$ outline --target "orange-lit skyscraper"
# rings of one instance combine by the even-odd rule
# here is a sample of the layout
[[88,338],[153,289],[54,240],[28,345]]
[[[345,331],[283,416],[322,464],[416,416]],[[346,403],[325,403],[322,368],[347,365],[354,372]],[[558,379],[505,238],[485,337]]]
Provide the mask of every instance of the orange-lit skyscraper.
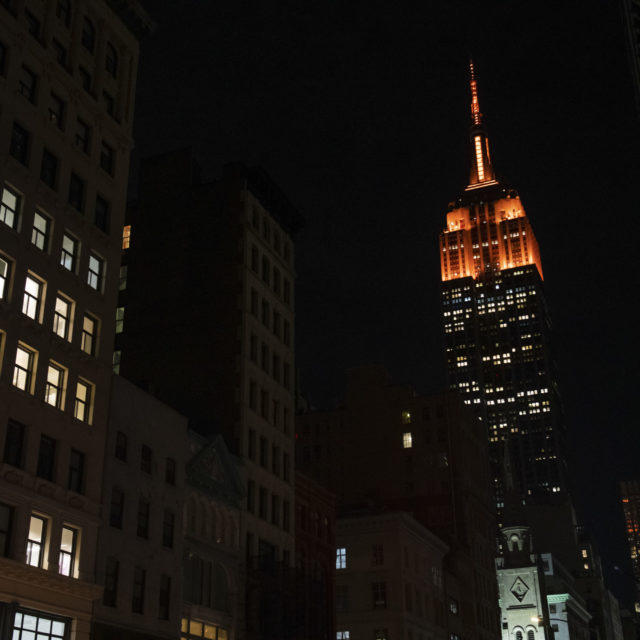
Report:
[[550,343],[550,324],[543,289],[543,275],[538,244],[518,193],[497,179],[490,154],[488,138],[480,110],[474,68],[471,62],[471,124],[470,139],[471,163],[469,184],[459,198],[449,205],[445,228],[440,236],[440,249],[442,284],[442,306],[448,378],[451,387],[459,389],[466,403],[471,405],[487,428],[496,482],[496,500],[499,511],[503,506],[505,470],[517,493],[533,498],[566,495],[565,462],[563,452],[564,428]]
[[620,483],[622,503],[625,519],[625,525],[633,575],[640,595],[640,481],[636,480],[634,481],[625,481]]

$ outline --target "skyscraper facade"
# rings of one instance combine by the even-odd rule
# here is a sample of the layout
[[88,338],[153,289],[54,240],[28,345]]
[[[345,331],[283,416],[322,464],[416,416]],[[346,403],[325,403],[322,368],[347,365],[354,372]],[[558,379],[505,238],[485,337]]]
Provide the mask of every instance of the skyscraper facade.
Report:
[[439,241],[442,284],[442,307],[448,381],[450,386],[457,389],[485,426],[490,445],[498,510],[504,507],[505,481],[520,495],[533,497],[564,496],[567,490],[564,453],[564,428],[551,345],[551,326],[544,294],[542,268],[539,249],[533,230],[517,191],[497,178],[490,154],[488,137],[480,109],[474,68],[471,62],[471,80],[470,181],[461,196],[449,205],[445,226]]

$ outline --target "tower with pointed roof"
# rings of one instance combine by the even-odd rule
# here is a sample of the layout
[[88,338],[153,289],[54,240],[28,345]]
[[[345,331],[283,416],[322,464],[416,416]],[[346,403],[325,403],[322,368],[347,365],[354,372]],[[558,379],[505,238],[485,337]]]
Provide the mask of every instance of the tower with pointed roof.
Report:
[[470,176],[468,185],[457,199],[449,205],[445,227],[439,237],[442,287],[442,311],[448,382],[451,387],[459,390],[466,404],[470,405],[485,426],[494,467],[496,504],[500,513],[504,509],[505,471],[504,451],[508,451],[508,463],[513,490],[528,501],[565,499],[567,493],[564,448],[564,427],[551,344],[551,326],[543,289],[543,274],[539,249],[533,230],[517,191],[498,178],[489,151],[489,140],[480,107],[475,67],[470,61],[471,117],[470,138]]

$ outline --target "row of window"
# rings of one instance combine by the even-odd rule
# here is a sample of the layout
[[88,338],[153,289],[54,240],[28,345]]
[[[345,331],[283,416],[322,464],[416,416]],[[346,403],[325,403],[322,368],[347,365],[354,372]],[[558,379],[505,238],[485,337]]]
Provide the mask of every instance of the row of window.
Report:
[[[124,527],[125,492],[118,486],[112,487],[110,508],[109,513],[109,526],[119,529]],[[171,510],[165,508],[163,512],[162,528],[160,533],[162,545],[167,548],[172,549],[174,544],[175,520],[175,513]],[[138,537],[149,538],[149,524],[150,506],[149,502],[140,497],[138,504],[136,530]]]
[[[50,546],[52,530],[52,520],[41,513],[31,513],[25,546],[25,563],[31,566],[45,569],[49,569],[49,563],[45,555]],[[77,554],[79,539],[79,529],[66,523],[61,526],[57,558],[58,572],[62,575],[72,577],[78,577]],[[11,505],[0,503],[0,554],[5,557],[10,556],[13,542],[12,538],[15,510]]]
[[251,250],[251,270],[260,275],[262,280],[266,285],[271,287],[273,291],[286,305],[291,306],[291,282],[286,276],[282,276],[280,271],[277,266],[272,266],[268,257],[263,254],[260,261],[260,251],[256,245],[252,245]]
[[259,407],[258,404],[258,386],[254,379],[249,379],[249,408],[258,414],[276,428],[282,428],[284,433],[289,433],[291,417],[290,409],[282,404],[279,400],[271,396],[267,389],[260,388]]
[[[147,570],[139,565],[134,567],[131,594],[131,609],[132,613],[144,614],[149,593],[154,591],[147,586]],[[116,607],[117,603],[120,578],[120,563],[117,558],[110,556],[106,558],[103,604],[109,607]],[[160,574],[158,587],[154,590],[158,593],[158,620],[170,620],[171,592],[171,576],[167,574]]]
[[274,525],[281,528],[285,531],[290,531],[290,502],[272,492],[269,500],[269,492],[267,488],[262,486],[258,486],[256,491],[256,484],[253,480],[249,480],[247,484],[247,511]]
[[260,358],[258,358],[258,339],[255,333],[251,333],[249,339],[249,357],[251,361],[260,366],[265,373],[270,374],[275,381],[283,385],[287,390],[291,390],[291,365],[287,362],[283,362],[280,355],[274,351],[273,353],[265,342],[260,342]]
[[259,297],[257,291],[251,288],[251,313],[256,318],[261,318],[262,324],[269,330],[289,348],[291,345],[291,325],[289,321],[283,318],[278,310],[274,307],[272,312],[270,303],[266,298],[262,298],[261,304],[259,307]]
[[[16,349],[12,379],[12,384],[17,388],[34,396],[36,385],[36,378],[38,367],[38,352],[24,343],[19,342]],[[68,381],[69,377],[68,369],[51,359],[47,365],[43,399],[46,403],[55,408],[64,411],[69,387]],[[76,381],[73,399],[73,416],[79,421],[91,424],[95,397],[95,386],[89,381],[79,376]],[[0,333],[0,341],[4,335]]]
[[[114,457],[123,462],[127,462],[129,446],[128,441],[128,437],[123,431],[117,431],[115,440]],[[153,462],[153,450],[147,445],[143,444],[140,449],[140,470],[147,474],[152,475],[154,467]],[[169,457],[165,457],[165,482],[170,485],[175,486],[176,482],[176,470],[177,468],[175,459]]]
[[[7,424],[3,457],[3,462],[18,468],[24,468],[26,426],[20,422],[10,419]],[[49,481],[54,482],[60,479],[55,477],[56,463],[59,448],[56,440],[42,433],[40,440],[36,472],[37,476]],[[70,490],[80,494],[84,494],[85,468],[85,454],[75,448],[71,448],[69,456],[68,469],[66,481],[66,487]]]
[[[10,139],[9,154],[25,167],[29,166],[31,159],[31,133],[18,122],[14,122]],[[42,151],[40,169],[40,180],[54,191],[58,190],[60,179],[60,160],[49,148],[43,147]],[[86,204],[86,181],[71,170],[69,176],[67,200],[69,204],[80,213],[84,213]],[[93,219],[95,226],[107,233],[109,232],[110,205],[109,201],[101,195],[96,194]],[[100,154],[100,167],[110,174],[114,171],[114,150],[103,139]],[[79,118],[76,136],[76,145],[88,153],[90,135],[90,128]]]
[[269,440],[265,437],[261,435],[258,442],[255,429],[249,429],[247,441],[247,457],[251,460],[258,463],[265,469],[269,469],[269,457],[271,462],[271,472],[278,477],[282,477],[286,482],[290,482],[290,458],[289,453],[281,450],[275,443],[271,445],[271,450],[269,450]]

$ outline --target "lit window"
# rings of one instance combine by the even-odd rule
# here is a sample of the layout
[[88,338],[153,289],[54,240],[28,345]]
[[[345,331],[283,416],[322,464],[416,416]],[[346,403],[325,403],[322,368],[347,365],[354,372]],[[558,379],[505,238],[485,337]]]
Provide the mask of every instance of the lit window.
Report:
[[350,640],[350,632],[347,630],[343,630],[341,631],[337,631],[336,634],[336,640]]
[[588,553],[586,549],[582,549],[581,552],[583,558],[587,558],[588,557]]
[[44,548],[46,536],[47,523],[45,519],[39,516],[31,515],[29,525],[29,529],[27,543],[26,564],[36,567],[43,567]]
[[412,448],[412,433],[410,432],[407,432],[403,433],[403,448]]
[[97,322],[93,317],[88,314],[84,314],[81,340],[81,350],[90,355],[95,355],[96,339],[96,330]]
[[54,333],[63,339],[71,340],[71,311],[72,305],[70,301],[58,295],[55,302],[54,312],[53,329]]
[[116,312],[115,333],[118,334],[123,332],[124,319],[125,307],[117,307]]
[[410,412],[405,410],[406,411],[402,411],[401,417],[402,421],[402,424],[411,424],[412,421]]
[[89,258],[89,264],[87,282],[91,288],[100,291],[102,286],[102,281],[104,270],[104,260],[96,255],[92,253]]
[[73,272],[75,268],[78,250],[78,241],[71,236],[65,233],[63,236],[60,264],[65,268]]
[[16,229],[20,203],[20,197],[18,194],[7,187],[4,187],[2,194],[2,200],[0,206],[0,222],[2,222],[11,228]]
[[32,319],[38,320],[39,316],[43,286],[42,282],[30,276],[26,276],[22,308],[22,313]]
[[126,290],[127,285],[128,265],[121,265],[119,273],[119,290],[121,291]]
[[131,225],[126,225],[123,227],[122,244],[122,250],[130,248],[131,236]]
[[83,422],[91,423],[91,412],[92,392],[93,388],[91,384],[85,381],[79,380],[77,383],[74,410],[74,417]]
[[7,291],[7,287],[9,275],[9,262],[0,256],[0,300],[4,299]]
[[24,391],[32,393],[32,382],[36,359],[36,352],[24,346],[18,345],[16,353],[16,357],[13,376],[13,385]]
[[347,563],[346,548],[336,548],[336,569],[346,569]]
[[67,526],[63,526],[62,531],[59,558],[59,574],[67,576],[74,576],[77,536],[77,530]]
[[47,372],[47,379],[45,389],[45,402],[53,407],[60,409],[64,409],[64,392],[65,370],[57,365],[50,362]]
[[20,638],[25,639],[35,637],[35,630],[38,630],[37,636],[38,640],[62,640],[67,637],[67,624],[66,620],[53,618],[39,613],[35,616],[33,611],[22,611],[18,610],[15,614],[12,628],[13,630],[12,638]]

